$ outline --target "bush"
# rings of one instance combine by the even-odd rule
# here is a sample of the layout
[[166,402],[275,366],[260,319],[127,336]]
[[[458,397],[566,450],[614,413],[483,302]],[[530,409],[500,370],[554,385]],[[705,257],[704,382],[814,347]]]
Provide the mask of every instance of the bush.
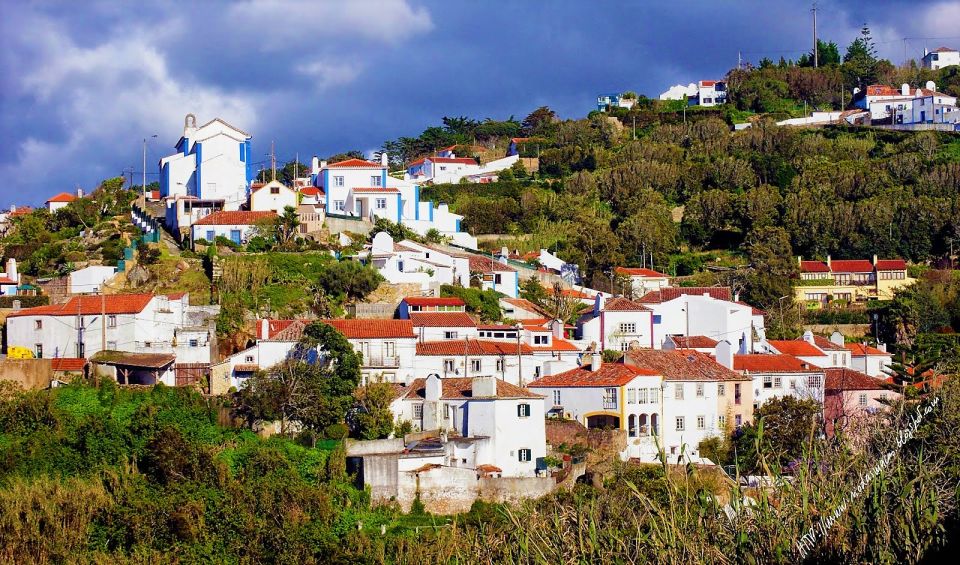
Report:
[[337,440],[344,440],[349,434],[349,429],[347,425],[338,423],[339,424],[331,424],[324,429],[324,433],[327,438]]
[[50,305],[50,297],[46,295],[29,296],[25,295],[23,296],[0,296],[0,308],[13,308],[13,301],[19,301],[21,308],[28,308],[38,306]]

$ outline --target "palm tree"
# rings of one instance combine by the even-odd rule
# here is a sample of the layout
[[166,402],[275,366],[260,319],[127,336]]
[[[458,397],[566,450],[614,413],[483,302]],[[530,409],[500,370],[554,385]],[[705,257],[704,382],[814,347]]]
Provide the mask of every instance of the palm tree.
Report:
[[291,206],[286,206],[277,221],[277,239],[279,244],[284,246],[290,243],[293,239],[300,224],[300,221],[296,209]]

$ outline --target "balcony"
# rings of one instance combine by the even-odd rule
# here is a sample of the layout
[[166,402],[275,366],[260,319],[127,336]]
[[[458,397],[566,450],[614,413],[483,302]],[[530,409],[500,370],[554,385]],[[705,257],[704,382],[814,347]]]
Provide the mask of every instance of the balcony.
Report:
[[373,368],[398,368],[400,364],[398,356],[372,355],[363,355],[363,366]]
[[619,407],[616,399],[604,399],[602,402],[603,409],[608,410],[615,410]]

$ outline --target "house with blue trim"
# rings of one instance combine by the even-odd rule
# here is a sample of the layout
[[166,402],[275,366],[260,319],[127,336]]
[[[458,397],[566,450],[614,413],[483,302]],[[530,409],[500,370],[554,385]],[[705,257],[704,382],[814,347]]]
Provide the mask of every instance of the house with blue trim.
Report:
[[175,145],[176,153],[162,158],[159,163],[160,173],[160,196],[165,199],[191,196],[206,202],[222,202],[220,209],[230,211],[237,210],[248,201],[249,185],[255,174],[252,164],[251,135],[229,124],[220,118],[216,118],[201,126],[196,126],[196,117],[191,113],[185,117],[183,135]]

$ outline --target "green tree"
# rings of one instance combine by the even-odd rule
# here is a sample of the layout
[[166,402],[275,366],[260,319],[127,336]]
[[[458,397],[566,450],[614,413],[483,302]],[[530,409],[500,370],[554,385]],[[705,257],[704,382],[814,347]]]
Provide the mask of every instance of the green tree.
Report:
[[843,67],[844,73],[847,78],[846,83],[858,84],[862,88],[877,81],[877,65],[876,50],[869,27],[865,23],[858,37],[851,42],[847,49],[843,59]]
[[745,298],[749,303],[760,305],[766,308],[783,307],[792,310],[793,296],[791,281],[794,277],[798,268],[794,259],[787,232],[782,227],[763,227],[751,232],[745,244],[751,267],[745,281]]
[[382,382],[373,382],[357,389],[354,395],[355,405],[351,415],[351,429],[353,436],[366,440],[382,439],[389,437],[394,430],[395,426],[393,413],[390,406],[394,399],[395,389],[391,384]]
[[284,211],[278,216],[276,225],[277,227],[276,240],[283,246],[289,246],[295,237],[300,223],[299,217],[295,208],[291,206],[285,206]]
[[735,433],[734,440],[735,457],[741,473],[757,473],[768,474],[803,458],[806,453],[806,446],[816,437],[822,408],[815,399],[799,399],[791,395],[769,399],[755,411],[753,422],[748,423]]
[[530,113],[521,123],[521,131],[525,137],[549,135],[553,130],[557,118],[557,114],[547,106],[542,106]]

